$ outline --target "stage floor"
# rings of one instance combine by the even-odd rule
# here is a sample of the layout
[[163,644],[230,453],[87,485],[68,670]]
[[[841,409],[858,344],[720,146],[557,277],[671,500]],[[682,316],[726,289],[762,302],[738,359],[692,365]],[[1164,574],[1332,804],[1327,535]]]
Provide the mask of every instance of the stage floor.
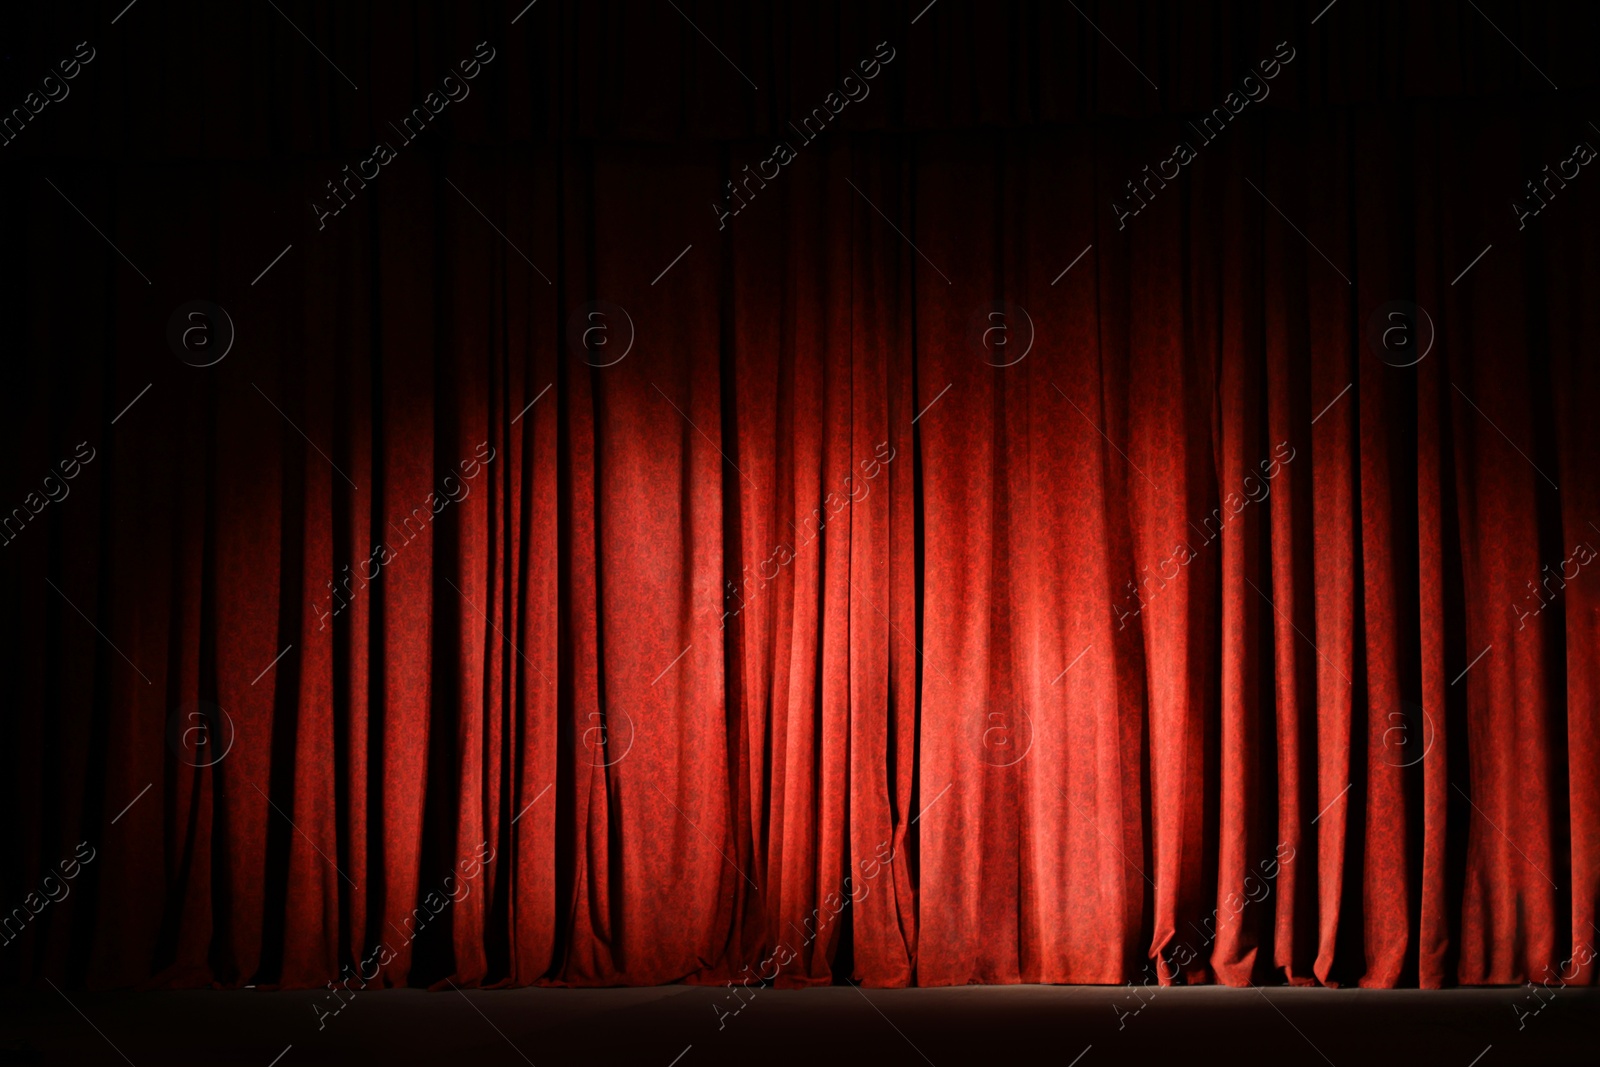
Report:
[[636,1065],[674,1067],[875,1064],[984,1065],[997,1062],[1076,1067],[1158,1062],[1231,1065],[1331,1064],[1340,1067],[1415,1064],[1473,1067],[1600,1062],[1600,989],[1557,988],[1536,1003],[1525,986],[1436,992],[1193,987],[1141,992],[1144,1008],[1127,988],[1022,986],[903,990],[826,989],[754,992],[736,1015],[726,989],[678,986],[608,990],[372,991],[356,994],[337,1015],[318,1016],[333,1005],[314,992],[206,991],[62,994],[44,985],[0,993],[0,1064],[247,1065],[251,1067],[305,1067],[309,1065]]

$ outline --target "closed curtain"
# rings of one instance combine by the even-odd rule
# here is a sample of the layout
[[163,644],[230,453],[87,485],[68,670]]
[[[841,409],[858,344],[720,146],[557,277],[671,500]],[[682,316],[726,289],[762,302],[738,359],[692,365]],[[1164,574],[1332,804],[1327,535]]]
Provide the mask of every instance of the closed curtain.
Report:
[[[1066,45],[1055,64],[1031,56],[993,98],[959,94],[927,67],[960,44],[960,12],[914,6],[836,49],[843,71],[898,34],[865,102],[819,133],[678,99],[653,132],[615,126],[608,97],[531,91],[527,67],[589,15],[558,5],[431,49],[360,137],[307,97],[344,90],[304,45],[275,77],[318,86],[269,105],[305,121],[232,133],[197,123],[201,165],[118,147],[111,160],[74,156],[54,131],[7,173],[8,365],[4,795],[10,812],[0,974],[108,985],[322,985],[355,966],[382,984],[830,984],[1221,982],[1379,986],[1591,981],[1600,882],[1600,480],[1595,476],[1596,200],[1584,169],[1535,204],[1526,186],[1600,141],[1580,110],[1526,102],[1539,80],[1505,56],[1503,92],[1361,99],[1307,73],[1333,45],[1299,17],[1190,93],[1201,113],[1285,39],[1297,50],[1263,99],[1212,131],[1144,105],[1120,114],[1061,70],[1098,40],[1071,11],[1037,14]],[[442,128],[412,141],[379,129],[493,30],[499,51]],[[230,349],[181,359],[184,303],[198,298],[226,308]],[[747,88],[678,20],[672,41],[725,101]],[[690,10],[729,50],[767,31],[707,6]],[[1104,49],[1098,67],[1133,101],[1146,89]],[[395,149],[373,178],[343,185],[378,139]],[[839,75],[786,95],[807,112]],[[748,72],[766,83],[789,67],[757,55]],[[133,61],[108,38],[103,78]],[[326,46],[350,35],[307,16]]]

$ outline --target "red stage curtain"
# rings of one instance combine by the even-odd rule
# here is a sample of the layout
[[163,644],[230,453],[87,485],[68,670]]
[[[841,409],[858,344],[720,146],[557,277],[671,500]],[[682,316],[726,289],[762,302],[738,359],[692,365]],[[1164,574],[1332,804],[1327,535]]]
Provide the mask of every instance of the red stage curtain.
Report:
[[[1579,115],[1486,103],[1419,102],[1248,115],[1119,223],[1113,204],[1185,134],[1171,115],[1011,129],[835,130],[807,144],[719,227],[722,188],[772,153],[772,133],[654,144],[635,139],[412,145],[320,230],[302,204],[366,148],[210,162],[203,171],[38,158],[8,177],[8,243],[38,268],[4,299],[30,356],[12,368],[8,509],[85,442],[95,457],[0,549],[15,631],[7,645],[9,809],[16,813],[7,909],[86,841],[93,852],[65,896],[23,922],[0,967],[91,983],[321,985],[380,952],[381,983],[775,981],[780,985],[1176,981],[1408,984],[1590,982],[1600,884],[1600,566],[1577,561],[1600,542],[1600,482],[1594,471],[1597,199],[1576,179],[1521,231],[1508,205],[1528,179],[1595,136]],[[183,366],[164,342],[174,307],[198,296],[228,308],[238,339],[215,367]],[[1389,366],[1372,350],[1373,318],[1391,300],[1424,308],[1433,345],[1414,367]],[[612,366],[590,366],[575,345],[591,300],[625,309],[633,346]],[[103,228],[131,263],[96,238],[44,178]],[[228,753],[208,767],[193,727]]]

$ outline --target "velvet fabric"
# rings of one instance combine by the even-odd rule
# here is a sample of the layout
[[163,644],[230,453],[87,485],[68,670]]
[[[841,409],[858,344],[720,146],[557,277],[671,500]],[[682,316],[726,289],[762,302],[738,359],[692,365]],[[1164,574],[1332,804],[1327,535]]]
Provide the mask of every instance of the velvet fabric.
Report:
[[[1534,13],[1489,12],[1563,87],[1559,95],[1467,7],[1340,5],[1325,13],[1221,6],[878,5],[869,9],[543,3],[442,12],[410,7],[285,8],[329,64],[265,5],[233,17],[140,4],[114,29],[84,7],[29,17],[30,53],[56,59],[90,36],[96,59],[7,146],[5,244],[13,261],[2,572],[13,636],[5,642],[5,976],[113,985],[321,985],[356,970],[375,984],[774,982],[778,985],[1177,982],[1422,985],[1592,981],[1600,869],[1600,495],[1594,429],[1598,198],[1576,145],[1599,145],[1581,36]],[[193,299],[226,308],[233,346],[209,366],[181,341]],[[156,78],[150,56],[187,43],[196,61]]]

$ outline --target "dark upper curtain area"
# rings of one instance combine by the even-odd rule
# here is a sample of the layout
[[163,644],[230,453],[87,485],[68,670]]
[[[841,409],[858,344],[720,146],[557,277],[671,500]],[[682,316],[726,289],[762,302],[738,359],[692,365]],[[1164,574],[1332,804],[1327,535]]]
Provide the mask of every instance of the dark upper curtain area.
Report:
[[914,0],[906,3],[578,2],[542,0],[519,13],[520,4],[291,3],[140,4],[112,24],[105,4],[12,5],[0,17],[7,48],[5,108],[12,107],[83,40],[93,49],[92,76],[70,84],[73,101],[5,150],[7,154],[191,160],[315,155],[367,150],[485,41],[496,57],[469,89],[485,99],[450,116],[448,140],[461,145],[502,145],[574,138],[664,142],[769,138],[819,106],[885,44],[895,57],[839,114],[836,128],[855,131],[1011,127],[1194,115],[1214,108],[1285,41],[1298,56],[1252,110],[1294,114],[1353,107],[1401,108],[1424,101],[1538,98],[1557,89],[1566,100],[1596,85],[1590,51],[1600,14],[1581,4],[1337,3],[992,3]]

